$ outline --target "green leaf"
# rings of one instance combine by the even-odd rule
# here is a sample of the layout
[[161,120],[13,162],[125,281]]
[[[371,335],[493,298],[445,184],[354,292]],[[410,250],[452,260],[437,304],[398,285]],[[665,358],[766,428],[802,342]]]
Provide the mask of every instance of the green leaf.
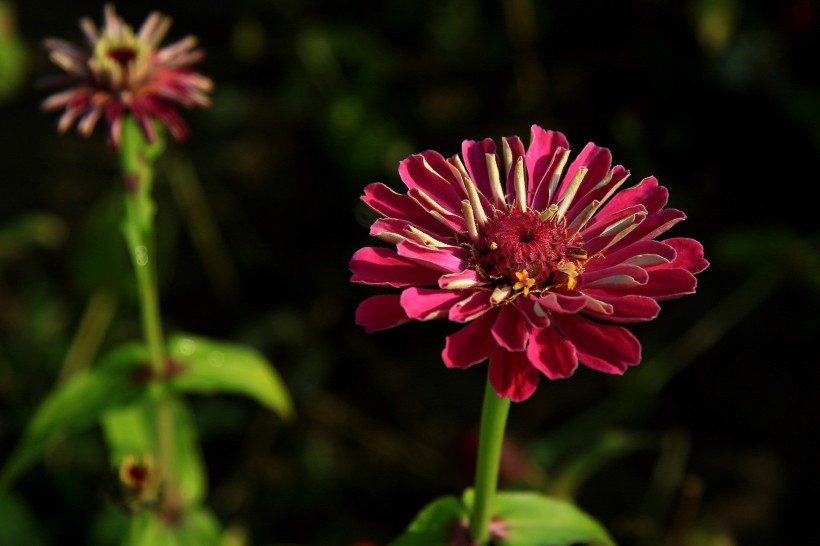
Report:
[[573,504],[532,492],[499,492],[495,500],[494,516],[507,525],[504,535],[498,543],[502,546],[572,546],[580,544],[611,546],[615,544],[601,524]]
[[112,466],[117,468],[126,455],[140,456],[145,453],[153,453],[156,461],[158,457],[154,432],[156,420],[155,414],[158,403],[172,404],[171,412],[173,420],[174,440],[173,452],[175,473],[174,478],[185,505],[190,506],[200,503],[205,497],[207,483],[204,463],[193,416],[186,403],[178,399],[156,400],[147,397],[127,407],[108,411],[103,418],[103,429],[109,446]]
[[170,380],[171,386],[183,392],[200,393],[232,393],[246,396],[257,401],[277,413],[284,419],[290,419],[293,414],[292,402],[286,386],[270,362],[257,351],[247,346],[217,341],[185,334],[178,334],[169,338],[168,349],[170,357],[185,368]]
[[198,507],[185,513],[182,520],[174,525],[168,525],[160,522],[154,513],[145,513],[133,518],[129,533],[123,542],[123,546],[219,546],[221,541],[221,528],[218,521],[211,512],[204,508]]
[[392,546],[447,546],[451,543],[452,535],[455,529],[457,522],[462,521],[466,527],[467,511],[463,503],[455,497],[450,496],[437,499],[427,505],[420,511],[404,533],[389,545]]
[[17,14],[11,2],[0,1],[0,103],[4,102],[19,92],[26,77],[26,66],[28,58],[27,45],[19,31],[17,24]]
[[141,344],[129,344],[120,347],[107,354],[97,367],[88,372],[72,377],[69,381],[55,389],[42,403],[29,423],[22,439],[5,465],[0,476],[0,488],[8,485],[35,462],[48,448],[50,443],[59,437],[89,428],[97,423],[106,411],[131,404],[145,392],[144,386],[135,380],[134,373],[148,358],[147,352]]
[[19,544],[29,546],[43,546],[47,544],[41,529],[43,523],[37,520],[20,500],[6,493],[0,492],[0,530],[0,544],[8,545]]

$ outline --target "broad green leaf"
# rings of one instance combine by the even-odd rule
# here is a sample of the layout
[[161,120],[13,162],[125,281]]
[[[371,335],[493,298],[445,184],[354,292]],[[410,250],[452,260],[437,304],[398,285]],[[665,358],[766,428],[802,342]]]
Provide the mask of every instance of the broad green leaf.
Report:
[[615,544],[601,524],[573,504],[532,492],[501,492],[496,496],[493,516],[508,525],[504,536],[497,542],[501,546],[573,546],[581,544],[600,546],[611,546]]
[[147,352],[141,344],[128,344],[115,349],[106,355],[96,368],[71,378],[68,382],[58,387],[44,400],[29,423],[22,439],[5,465],[0,480],[0,488],[9,484],[32,465],[47,449],[50,443],[59,437],[89,428],[96,424],[108,410],[125,406],[137,400],[145,391],[144,387],[134,376],[136,369],[147,360]]
[[168,525],[159,521],[154,513],[145,513],[133,518],[129,533],[123,542],[123,546],[219,546],[221,539],[221,528],[219,522],[211,512],[204,508],[198,507],[186,512],[180,522],[175,525]]
[[463,521],[466,526],[467,511],[463,503],[455,497],[450,496],[437,499],[426,506],[420,511],[404,533],[399,538],[392,542],[389,546],[447,546],[451,543],[452,535],[459,521]]
[[284,383],[270,362],[255,349],[242,345],[218,341],[190,335],[177,334],[170,338],[168,344],[169,356],[184,368],[169,381],[173,387],[183,392],[204,393],[232,393],[246,396],[257,401],[280,415],[284,420],[293,416],[293,410],[290,395]]
[[187,507],[203,501],[206,490],[206,482],[205,468],[193,417],[183,399],[168,399],[163,402],[146,397],[131,405],[106,412],[103,421],[103,429],[109,446],[112,466],[116,469],[126,455],[140,456],[145,453],[152,453],[157,461],[159,457],[155,439],[157,416],[157,404],[165,403],[170,405],[174,434],[174,474],[173,478]]

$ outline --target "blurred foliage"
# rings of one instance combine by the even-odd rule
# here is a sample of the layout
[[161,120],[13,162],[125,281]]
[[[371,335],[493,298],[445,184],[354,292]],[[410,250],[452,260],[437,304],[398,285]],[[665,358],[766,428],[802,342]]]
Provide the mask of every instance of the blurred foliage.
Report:
[[[503,488],[531,487],[571,499],[602,522],[621,546],[707,546],[797,544],[816,534],[820,413],[813,390],[820,378],[813,345],[820,308],[820,234],[811,197],[814,173],[820,172],[820,82],[815,53],[820,49],[820,8],[814,0],[560,1],[388,0],[362,10],[330,1],[244,0],[229,6],[168,0],[159,6],[139,2],[116,6],[125,19],[138,25],[152,8],[174,16],[170,39],[196,33],[208,55],[200,69],[216,81],[213,109],[183,113],[194,129],[188,143],[171,145],[157,167],[156,200],[163,313],[168,328],[250,346],[279,369],[295,409],[292,423],[230,393],[190,393],[187,413],[202,445],[205,511],[189,532],[207,532],[213,516],[228,530],[225,545],[323,545],[388,544],[430,500],[469,488],[485,367],[462,372],[444,369],[439,356],[449,325],[429,322],[367,336],[352,322],[355,305],[373,291],[349,284],[348,259],[358,247],[371,244],[368,215],[357,199],[366,183],[381,180],[398,190],[397,162],[408,154],[430,148],[452,156],[463,140],[517,134],[525,140],[532,122],[565,132],[577,151],[589,140],[610,148],[636,181],[652,173],[670,189],[670,205],[689,215],[671,234],[701,239],[712,266],[701,275],[698,295],[665,304],[658,320],[632,328],[644,344],[644,363],[621,378],[579,370],[571,380],[544,384],[532,399],[511,409]],[[46,35],[79,41],[78,18],[101,16],[98,2],[0,1],[0,145],[4,148],[0,213],[0,462],[9,461],[36,409],[55,385],[96,369],[100,354],[139,335],[138,311],[118,222],[115,161],[99,131],[89,139],[54,133],[55,118],[39,111],[38,78],[54,71],[39,44]],[[0,544],[113,545],[128,519],[107,494],[112,463],[104,457],[105,430],[91,427],[49,444],[43,459],[0,494]]]
[[21,35],[17,27],[16,14],[14,6],[5,0],[0,2],[0,104],[8,100],[20,91],[26,76],[27,52]]

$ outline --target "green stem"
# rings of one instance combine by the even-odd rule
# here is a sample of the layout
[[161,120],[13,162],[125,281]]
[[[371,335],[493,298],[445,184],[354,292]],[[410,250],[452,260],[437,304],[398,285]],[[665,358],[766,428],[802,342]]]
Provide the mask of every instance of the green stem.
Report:
[[143,334],[149,353],[150,363],[155,381],[153,388],[156,401],[157,449],[165,477],[173,476],[173,450],[174,431],[173,410],[165,382],[167,369],[156,275],[154,235],[154,206],[151,197],[153,178],[152,160],[155,152],[146,141],[136,121],[128,115],[123,122],[120,160],[123,177],[125,206],[123,230],[135,274]]
[[497,487],[498,477],[505,427],[510,405],[510,398],[501,398],[497,395],[488,378],[486,385],[480,425],[479,441],[474,490],[474,500],[470,522],[470,533],[475,544],[480,545],[485,544],[489,538],[489,525],[492,507]]

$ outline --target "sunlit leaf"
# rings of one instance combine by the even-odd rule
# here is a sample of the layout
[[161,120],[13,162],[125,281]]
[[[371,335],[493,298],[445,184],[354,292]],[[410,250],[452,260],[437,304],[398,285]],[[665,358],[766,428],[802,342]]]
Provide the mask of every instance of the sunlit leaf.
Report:
[[284,383],[272,365],[264,356],[254,349],[243,345],[228,343],[190,335],[176,335],[169,338],[168,349],[170,357],[184,368],[171,379],[171,385],[181,391],[200,393],[231,393],[245,396],[255,400],[286,419],[292,417],[293,411],[290,395]]
[[501,546],[574,546],[582,544],[599,546],[614,545],[613,541],[602,525],[575,505],[532,492],[500,492],[495,499],[493,516],[505,524],[504,536],[497,542]]
[[123,407],[135,401],[145,390],[135,376],[138,367],[147,360],[147,351],[140,344],[129,344],[117,348],[104,357],[97,367],[88,372],[74,376],[66,383],[58,387],[43,401],[30,421],[21,441],[3,469],[0,479],[0,485],[7,485],[31,466],[46,450],[51,442],[61,436],[81,431],[97,424],[105,412],[115,408]]

